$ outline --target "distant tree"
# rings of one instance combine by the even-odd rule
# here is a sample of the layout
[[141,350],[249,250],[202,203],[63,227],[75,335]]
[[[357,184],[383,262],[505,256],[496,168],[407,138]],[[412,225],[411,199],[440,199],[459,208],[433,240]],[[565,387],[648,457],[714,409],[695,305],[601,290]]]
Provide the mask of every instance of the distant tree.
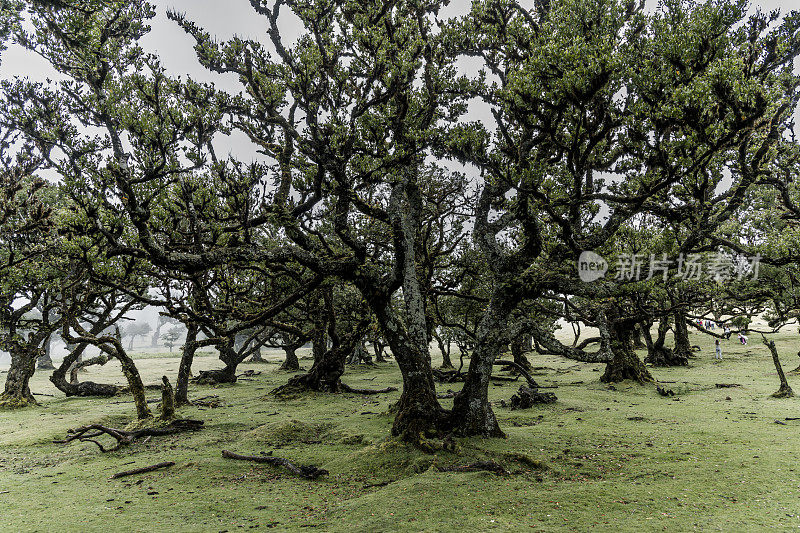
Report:
[[125,325],[121,330],[122,337],[130,339],[129,340],[128,350],[133,349],[133,345],[136,338],[146,336],[153,330],[149,323],[141,321],[136,321]]
[[162,339],[165,345],[169,348],[170,352],[172,352],[174,347],[177,343],[181,335],[181,326],[176,325],[169,328],[166,333],[163,334]]

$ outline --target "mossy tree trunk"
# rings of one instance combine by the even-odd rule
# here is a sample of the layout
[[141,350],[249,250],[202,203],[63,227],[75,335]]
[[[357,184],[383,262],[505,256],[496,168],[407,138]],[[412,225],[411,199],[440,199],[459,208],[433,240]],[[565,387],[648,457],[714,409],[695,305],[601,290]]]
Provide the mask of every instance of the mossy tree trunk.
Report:
[[465,436],[505,437],[498,423],[488,398],[489,382],[495,360],[508,343],[507,332],[508,320],[514,305],[510,292],[498,289],[490,300],[487,310],[483,315],[476,331],[476,344],[472,354],[466,379],[462,390],[455,396],[451,417],[451,424],[455,433]]
[[674,313],[674,326],[673,330],[675,339],[675,345],[673,350],[676,361],[687,361],[684,363],[682,362],[678,363],[684,365],[688,364],[688,359],[694,355],[689,338],[689,334],[686,315],[681,309]]
[[30,390],[29,382],[35,371],[36,360],[38,355],[37,353],[19,349],[10,350],[11,364],[6,379],[4,391],[0,397],[0,407],[15,408],[38,404]]
[[182,350],[181,357],[175,391],[175,401],[176,407],[181,407],[190,403],[188,397],[189,381],[192,375],[192,367],[194,358],[198,347],[197,340],[199,332],[199,326],[194,322],[187,323],[187,335]]
[[789,385],[784,373],[774,341],[767,341],[765,337],[763,340],[764,344],[768,347],[771,353],[774,365],[780,381],[780,386],[779,390],[772,394],[772,397],[779,398],[784,398],[793,397],[794,393],[792,389]]
[[649,326],[642,325],[642,329],[648,352],[645,362],[659,367],[684,366],[688,365],[688,359],[677,354],[671,349],[665,346],[666,338],[669,328],[669,316],[662,316],[659,320],[657,338],[653,341]]
[[638,357],[633,349],[632,336],[636,321],[630,318],[626,319],[618,318],[611,312],[607,314],[601,312],[598,321],[598,326],[606,348],[610,352],[611,357],[600,380],[606,383],[620,382],[626,380],[631,380],[642,384],[655,381],[644,364]]
[[522,367],[527,370],[531,370],[531,365],[524,353],[531,351],[532,345],[532,339],[530,334],[519,334],[510,342],[510,348],[513,359],[513,361]]

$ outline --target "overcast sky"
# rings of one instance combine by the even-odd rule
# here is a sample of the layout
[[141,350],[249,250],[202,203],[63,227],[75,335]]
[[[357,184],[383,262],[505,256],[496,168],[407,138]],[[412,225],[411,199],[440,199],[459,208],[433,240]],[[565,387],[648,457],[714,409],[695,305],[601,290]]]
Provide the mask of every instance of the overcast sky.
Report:
[[[174,75],[189,75],[198,81],[213,82],[220,88],[238,93],[241,89],[234,75],[223,76],[206,71],[197,61],[193,48],[193,41],[173,22],[166,18],[167,9],[185,13],[187,17],[220,39],[225,40],[235,35],[267,43],[264,18],[255,13],[248,0],[151,0],[157,11],[157,17],[151,22],[152,30],[144,39],[142,44],[147,50],[157,54],[168,71]],[[16,76],[27,76],[37,81],[59,76],[41,59],[13,45],[4,53],[0,71],[0,79]],[[243,135],[236,135],[217,147],[222,151],[228,151],[245,160],[251,159],[256,154]],[[299,21],[284,7],[281,19],[282,33],[286,42],[292,42],[297,36],[300,29]],[[751,10],[759,6],[765,11],[779,9],[784,13],[790,9],[796,0],[763,0],[752,5]],[[470,4],[469,0],[454,0],[439,14],[443,18],[465,14]],[[477,106],[464,118],[468,120],[482,119],[491,120],[488,111]],[[646,0],[649,9],[654,9],[658,4],[658,0]],[[523,5],[533,0],[522,0]]]
[[[198,81],[214,82],[218,87],[239,93],[240,87],[234,76],[225,77],[209,73],[198,64],[193,48],[193,42],[186,34],[165,16],[168,9],[186,13],[187,17],[209,31],[219,39],[227,39],[235,35],[266,42],[265,19],[255,13],[247,0],[152,0],[158,11],[156,19],[152,21],[152,32],[143,40],[143,46],[148,50],[157,54],[168,71],[174,75],[190,75]],[[0,67],[0,79],[11,78],[15,76],[26,76],[34,80],[43,80],[47,78],[58,78],[57,74],[39,58],[13,45],[4,53]],[[244,159],[252,157],[253,151],[246,139],[240,136],[229,139],[222,148]],[[299,27],[297,20],[284,9],[285,14],[281,20],[284,38],[290,42],[298,35]],[[796,0],[763,0],[752,5],[752,9],[759,5],[765,11],[779,9],[784,13],[792,8]],[[441,12],[442,17],[457,16],[467,12],[469,0],[454,0]],[[137,314],[136,318],[145,318],[155,326],[155,311],[151,309]],[[657,7],[657,0],[647,0],[648,9]],[[0,351],[0,368],[6,362]],[[533,0],[523,0],[523,5]],[[483,113],[474,111],[473,115]]]

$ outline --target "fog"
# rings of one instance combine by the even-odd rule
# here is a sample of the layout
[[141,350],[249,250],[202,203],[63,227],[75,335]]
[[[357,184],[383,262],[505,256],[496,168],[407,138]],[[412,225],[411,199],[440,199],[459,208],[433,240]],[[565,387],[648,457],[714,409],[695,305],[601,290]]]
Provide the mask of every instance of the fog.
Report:
[[[152,307],[148,307],[142,310],[132,311],[126,315],[126,320],[122,320],[119,324],[121,328],[133,322],[147,322],[155,332],[159,318],[159,309]],[[66,345],[59,335],[59,331],[53,334],[51,346],[51,358],[56,363],[60,363],[67,354]],[[151,333],[144,337],[137,337],[134,346],[134,351],[154,351],[151,347]],[[10,357],[8,353],[0,350],[0,370],[7,370],[10,363]],[[88,347],[85,353],[88,357],[99,355],[99,349],[92,347]],[[162,344],[156,350],[160,351],[166,349]],[[129,339],[125,339],[124,345],[127,349]]]

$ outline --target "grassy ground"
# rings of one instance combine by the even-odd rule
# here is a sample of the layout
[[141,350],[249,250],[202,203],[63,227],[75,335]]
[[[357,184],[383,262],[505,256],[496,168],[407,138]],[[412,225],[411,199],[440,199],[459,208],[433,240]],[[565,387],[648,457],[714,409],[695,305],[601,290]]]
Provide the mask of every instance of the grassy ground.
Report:
[[[602,365],[580,365],[562,359],[530,355],[540,384],[557,386],[558,403],[523,411],[512,411],[498,404],[516,391],[517,382],[491,387],[498,417],[509,438],[502,440],[460,439],[456,452],[424,453],[389,440],[391,416],[385,413],[399,393],[370,397],[351,395],[308,395],[279,400],[267,393],[289,377],[276,364],[243,366],[262,373],[234,386],[192,388],[193,397],[217,394],[222,402],[218,408],[187,407],[180,415],[207,421],[204,431],[157,438],[103,455],[92,443],[53,444],[69,428],[95,422],[124,427],[134,413],[128,396],[111,399],[66,399],[56,394],[44,375],[36,375],[31,389],[42,395],[42,406],[0,414],[0,531],[236,531],[246,529],[352,531],[661,531],[747,531],[800,528],[799,422],[784,419],[800,416],[800,400],[768,398],[779,386],[768,350],[752,335],[749,347],[725,341],[723,362],[714,363],[712,342],[695,333],[691,341],[703,348],[688,368],[653,369],[653,374],[676,393],[676,397],[659,397],[654,388],[622,383],[611,387],[598,382]],[[317,481],[302,481],[275,467],[222,459],[221,449],[255,454],[261,451],[326,468],[331,476]],[[399,374],[394,364],[349,370],[345,377],[349,385],[376,388],[398,383]],[[503,463],[512,475],[439,472],[438,466],[464,465],[482,457]],[[162,374],[176,375],[177,359],[150,356],[139,361],[146,383],[156,383]],[[110,481],[114,472],[169,460],[177,463],[172,469]],[[788,334],[776,340],[787,371],[797,366],[797,336]],[[115,381],[119,370],[110,364],[85,376],[97,381]],[[213,356],[200,358],[197,369],[217,367]],[[716,388],[715,383],[738,383],[740,388]],[[800,380],[789,374],[799,391]],[[441,393],[455,385],[440,385]]]

